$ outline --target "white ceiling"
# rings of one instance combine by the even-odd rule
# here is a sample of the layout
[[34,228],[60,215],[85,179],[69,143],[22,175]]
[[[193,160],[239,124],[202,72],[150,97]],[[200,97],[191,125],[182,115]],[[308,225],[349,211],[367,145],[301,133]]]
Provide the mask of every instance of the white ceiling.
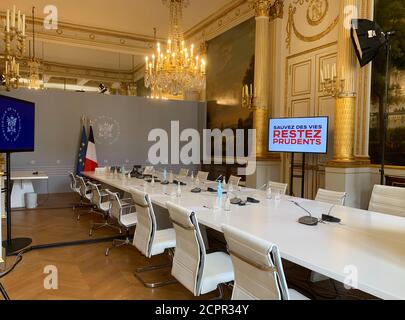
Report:
[[[168,31],[169,15],[167,7],[163,5],[161,0],[55,0],[51,1],[47,0],[1,0],[0,6],[0,10],[4,11],[15,4],[19,9],[26,13],[30,13],[32,6],[36,6],[37,16],[41,18],[41,13],[46,5],[51,4],[57,6],[60,21],[87,26],[98,27],[112,30],[152,36],[154,27],[158,28],[158,36],[166,38]],[[188,30],[224,6],[235,1],[229,0],[190,0],[190,4],[188,8],[184,9],[184,31]]]
[[[31,16],[32,5],[36,7],[36,17],[41,19],[45,17],[43,10],[45,6],[51,4],[56,6],[58,10],[59,22],[89,27],[95,27],[114,31],[134,34],[144,36],[153,36],[153,28],[157,28],[159,38],[167,38],[169,22],[169,9],[159,0],[51,0],[0,0],[0,11],[4,12],[14,5],[26,15]],[[45,59],[45,61],[87,67],[117,70],[130,70],[142,63],[144,56],[134,56],[101,49],[75,46],[65,42],[43,42],[36,40],[37,57]],[[185,32],[198,24],[225,6],[236,0],[190,0],[190,5],[184,9],[183,26]],[[3,46],[0,42],[0,51]]]

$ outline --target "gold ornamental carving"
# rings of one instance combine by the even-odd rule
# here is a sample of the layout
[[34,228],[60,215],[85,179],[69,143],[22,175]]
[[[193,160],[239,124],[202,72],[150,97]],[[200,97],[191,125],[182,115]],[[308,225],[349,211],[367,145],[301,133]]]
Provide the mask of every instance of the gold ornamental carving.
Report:
[[307,21],[310,25],[315,26],[320,24],[325,18],[328,12],[329,8],[329,4],[328,0],[312,0],[309,5],[307,11]]
[[354,145],[355,129],[354,125],[355,111],[355,107],[356,97],[342,97],[337,99],[336,103],[335,126],[334,158],[333,162],[351,162],[355,161],[354,155]]
[[258,108],[254,110],[253,122],[253,126],[256,131],[256,157],[259,159],[266,159],[269,155],[267,145],[267,133],[268,117],[268,113],[267,109],[262,108]]
[[[339,21],[339,15],[335,18],[333,22],[323,31],[317,34],[310,36],[305,35],[300,32],[296,26],[295,21],[295,15],[297,11],[297,7],[290,4],[288,12],[288,21],[287,25],[286,30],[287,35],[285,40],[287,49],[291,50],[291,42],[293,33],[299,40],[306,42],[312,42],[317,41],[321,39],[327,35],[338,25]],[[296,5],[302,5],[306,2],[309,3],[307,10],[307,21],[309,25],[315,26],[321,23],[327,15],[329,7],[329,3],[328,0],[298,0],[293,3]]]
[[284,15],[284,1],[282,0],[276,0],[272,6],[270,7],[269,12],[270,19],[271,21],[277,19],[282,19]]
[[250,2],[252,6],[255,11],[255,16],[258,17],[269,17],[270,12],[270,8],[272,4],[273,1],[271,0],[254,0]]

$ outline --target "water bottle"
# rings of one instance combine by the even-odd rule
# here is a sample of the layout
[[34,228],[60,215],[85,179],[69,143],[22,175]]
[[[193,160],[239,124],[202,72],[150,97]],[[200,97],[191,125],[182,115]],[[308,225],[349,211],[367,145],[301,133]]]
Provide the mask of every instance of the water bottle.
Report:
[[126,177],[125,173],[126,169],[125,171],[125,166],[123,166],[125,165],[121,166],[121,174],[122,178],[125,178]]
[[218,182],[217,191],[217,196],[218,198],[222,198],[223,194],[223,192],[222,183],[220,182]]
[[165,168],[163,172],[163,182],[167,182],[167,169]]
[[155,183],[155,178],[153,173],[152,175],[151,186],[154,187]]
[[181,196],[181,184],[182,183],[178,182],[177,191],[177,197],[180,198]]
[[226,178],[224,176],[222,183],[222,190],[225,191],[226,191],[227,186],[226,182]]
[[271,200],[272,198],[272,190],[270,185],[268,185],[266,192],[266,196],[268,200]]
[[169,176],[169,183],[171,183],[172,184],[174,180],[173,173],[174,172],[170,171]]
[[226,199],[225,206],[225,211],[229,211],[227,212],[231,211],[231,206],[230,195],[228,194]]
[[200,181],[198,175],[195,180],[195,184],[198,188],[200,185]]

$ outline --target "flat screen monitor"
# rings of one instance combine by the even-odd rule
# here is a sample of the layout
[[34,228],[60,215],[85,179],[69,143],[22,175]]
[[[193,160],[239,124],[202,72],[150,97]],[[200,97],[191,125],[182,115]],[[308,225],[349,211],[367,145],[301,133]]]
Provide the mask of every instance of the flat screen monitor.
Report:
[[328,141],[328,131],[329,117],[310,117],[308,118],[287,118],[269,119],[269,152],[294,153],[302,153],[325,154],[327,153]]
[[0,153],[17,152],[32,152],[35,148],[35,103],[0,95]]

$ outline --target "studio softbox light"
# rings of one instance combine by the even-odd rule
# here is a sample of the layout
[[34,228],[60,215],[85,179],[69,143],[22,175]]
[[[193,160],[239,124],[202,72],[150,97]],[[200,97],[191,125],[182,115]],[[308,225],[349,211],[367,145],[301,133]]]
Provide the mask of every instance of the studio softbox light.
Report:
[[380,48],[385,45],[386,41],[385,35],[382,29],[376,22],[365,19],[353,19],[351,29],[351,36],[360,65],[363,67],[372,61],[376,57],[378,53]]

